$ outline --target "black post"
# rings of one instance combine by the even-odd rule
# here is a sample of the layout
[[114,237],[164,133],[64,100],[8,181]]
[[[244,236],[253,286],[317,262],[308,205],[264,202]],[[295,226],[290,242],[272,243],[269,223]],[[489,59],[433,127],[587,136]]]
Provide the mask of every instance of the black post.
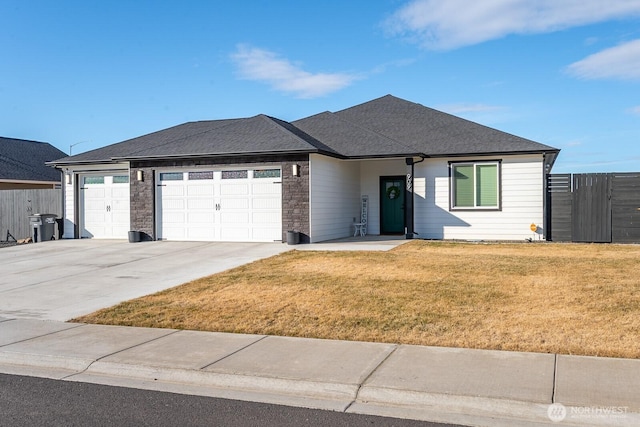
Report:
[[405,193],[405,216],[406,232],[405,239],[413,239],[414,231],[414,202],[413,193],[414,195],[413,186],[414,164],[413,158],[407,158],[405,159],[407,166],[411,166],[411,171],[407,174],[406,178]]

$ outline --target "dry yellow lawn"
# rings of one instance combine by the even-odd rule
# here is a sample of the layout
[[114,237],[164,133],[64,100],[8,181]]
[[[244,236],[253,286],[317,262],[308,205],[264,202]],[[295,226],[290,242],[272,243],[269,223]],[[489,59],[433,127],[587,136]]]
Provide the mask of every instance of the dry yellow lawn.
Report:
[[545,243],[483,244],[421,241],[415,240],[387,252],[354,252],[292,251],[149,296],[133,300],[75,320],[80,322],[337,339],[458,347],[636,358],[640,358],[640,245],[559,244]]

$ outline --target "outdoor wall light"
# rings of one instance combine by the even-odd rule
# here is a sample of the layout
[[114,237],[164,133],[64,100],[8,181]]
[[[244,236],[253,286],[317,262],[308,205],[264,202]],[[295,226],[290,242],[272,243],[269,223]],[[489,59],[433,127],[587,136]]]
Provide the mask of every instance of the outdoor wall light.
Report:
[[144,179],[143,171],[141,170],[137,170],[136,174],[138,182],[139,181],[143,181]]
[[71,173],[67,172],[66,175],[66,184],[68,184],[68,185],[72,184],[72,177]]
[[300,176],[300,166],[296,164],[293,164],[292,167],[292,172],[293,176],[298,177]]

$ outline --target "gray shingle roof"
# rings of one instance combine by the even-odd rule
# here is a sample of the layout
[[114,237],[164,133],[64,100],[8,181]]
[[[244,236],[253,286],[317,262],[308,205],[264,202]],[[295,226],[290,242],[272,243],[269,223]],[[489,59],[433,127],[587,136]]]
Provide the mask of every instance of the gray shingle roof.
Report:
[[322,141],[334,151],[346,157],[354,158],[367,157],[409,156],[419,154],[418,150],[399,141],[342,119],[336,114],[329,112],[326,112],[293,122],[293,125],[311,135],[317,139]]
[[325,112],[289,123],[266,115],[259,115],[249,118],[191,122],[91,151],[58,160],[55,164],[106,162],[129,159],[216,156],[259,155],[285,153],[304,153],[319,152],[341,158],[365,158],[419,156],[453,156],[481,154],[547,152],[558,153],[557,149],[503,132],[411,102],[388,95],[335,113]]
[[190,122],[157,132],[60,160],[57,164],[98,162],[122,159],[159,158],[236,155],[251,155],[300,152],[304,153],[321,151],[327,148],[287,122],[264,115],[258,115],[250,118],[194,122]]
[[[345,121],[383,135],[391,140],[400,142],[427,156],[439,156],[477,154],[559,151],[552,147],[519,137],[408,101],[389,95],[334,113],[336,116]],[[315,130],[307,129],[308,134],[315,135]]]
[[59,182],[61,178],[60,171],[50,167],[44,163],[53,161],[66,156],[65,153],[48,143],[3,137],[0,137],[0,179],[24,181],[44,181]]

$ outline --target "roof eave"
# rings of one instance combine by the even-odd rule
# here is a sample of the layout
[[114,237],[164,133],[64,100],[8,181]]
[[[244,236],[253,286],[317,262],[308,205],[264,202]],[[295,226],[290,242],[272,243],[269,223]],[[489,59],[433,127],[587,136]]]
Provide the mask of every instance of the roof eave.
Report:
[[544,150],[534,150],[512,151],[479,152],[461,153],[452,153],[430,154],[425,157],[439,158],[452,157],[462,157],[485,156],[501,156],[514,155],[551,154],[555,154],[559,153],[559,149],[546,149]]
[[108,160],[87,160],[65,161],[56,161],[46,162],[45,165],[56,168],[66,166],[75,166],[101,164],[110,164],[114,163],[113,158]]
[[206,158],[217,158],[240,157],[265,156],[271,156],[288,155],[301,154],[318,153],[320,150],[303,149],[305,150],[284,150],[260,152],[240,152],[218,153],[179,154],[171,155],[132,156],[114,157],[110,160],[115,161],[129,161],[152,160],[181,159]]

